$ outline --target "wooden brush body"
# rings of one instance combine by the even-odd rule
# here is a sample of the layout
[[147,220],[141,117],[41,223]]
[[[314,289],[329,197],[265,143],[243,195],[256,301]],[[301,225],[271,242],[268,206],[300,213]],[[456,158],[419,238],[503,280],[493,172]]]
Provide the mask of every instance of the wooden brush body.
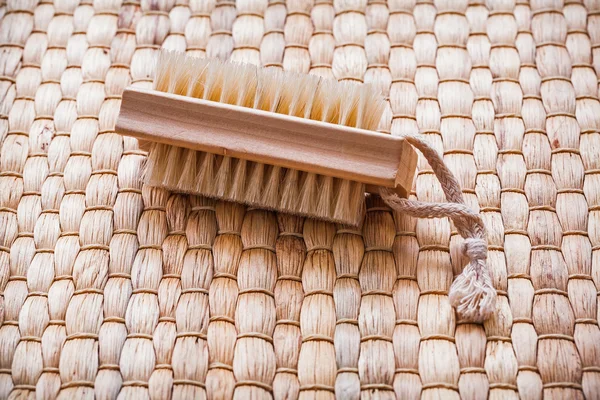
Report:
[[402,138],[372,132],[383,112],[381,99],[368,87],[321,80],[312,76],[265,71],[251,66],[181,56],[176,53],[162,52],[159,58],[154,90],[126,89],[116,127],[117,132],[138,138],[149,153],[144,172],[144,179],[147,184],[177,191],[234,201],[258,207],[323,219],[350,225],[358,225],[364,211],[364,191],[376,192],[380,186],[393,188],[403,196],[410,190],[418,158],[411,146]]

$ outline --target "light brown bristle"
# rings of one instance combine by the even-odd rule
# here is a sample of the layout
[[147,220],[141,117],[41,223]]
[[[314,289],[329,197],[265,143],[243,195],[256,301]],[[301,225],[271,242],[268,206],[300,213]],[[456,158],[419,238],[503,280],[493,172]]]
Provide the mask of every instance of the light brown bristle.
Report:
[[[316,76],[261,69],[251,65],[222,62],[218,60],[193,58],[179,53],[160,51],[154,84],[155,90],[218,102],[370,130],[376,129],[384,109],[384,101],[374,88],[367,85],[322,79]],[[145,168],[144,179],[147,184],[177,191],[234,201],[268,209],[272,209],[354,225],[358,223],[364,208],[365,185],[361,183],[217,155],[160,144],[152,143]]]

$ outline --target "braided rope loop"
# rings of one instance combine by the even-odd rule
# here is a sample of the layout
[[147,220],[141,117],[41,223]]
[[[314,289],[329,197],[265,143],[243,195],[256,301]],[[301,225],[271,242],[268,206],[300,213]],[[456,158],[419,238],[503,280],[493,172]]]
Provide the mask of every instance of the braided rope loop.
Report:
[[414,136],[407,136],[406,140],[423,154],[440,182],[448,203],[430,203],[401,198],[389,188],[380,188],[380,194],[383,200],[394,210],[419,218],[438,218],[447,217],[451,218],[459,233],[464,239],[462,251],[471,261],[455,279],[449,291],[449,300],[464,321],[481,322],[487,319],[493,312],[495,308],[496,291],[494,287],[486,264],[487,256],[487,243],[484,223],[480,216],[465,205],[460,186],[457,180],[436,151],[424,141]]

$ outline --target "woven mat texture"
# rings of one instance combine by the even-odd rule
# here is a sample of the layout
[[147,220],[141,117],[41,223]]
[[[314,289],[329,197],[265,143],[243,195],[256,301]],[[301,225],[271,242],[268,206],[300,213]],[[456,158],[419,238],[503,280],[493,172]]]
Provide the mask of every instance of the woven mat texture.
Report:
[[[369,0],[143,0],[8,0],[0,4],[0,399],[136,399],[201,398],[352,399],[363,398],[438,399],[600,399],[600,338],[598,306],[600,271],[600,109],[597,74],[600,70],[600,3],[596,0]],[[151,87],[153,59],[160,48],[375,84],[386,94],[389,104],[379,130],[392,134],[421,133],[438,149],[461,182],[466,202],[481,213],[488,229],[490,270],[499,296],[494,317],[482,325],[458,321],[447,299],[448,288],[465,263],[460,239],[448,219],[416,220],[392,213],[378,198],[369,198],[364,223],[359,230],[143,187],[138,179],[144,157],[135,140],[114,133],[122,91],[126,86]],[[422,160],[411,197],[427,201],[445,200],[429,166]]]

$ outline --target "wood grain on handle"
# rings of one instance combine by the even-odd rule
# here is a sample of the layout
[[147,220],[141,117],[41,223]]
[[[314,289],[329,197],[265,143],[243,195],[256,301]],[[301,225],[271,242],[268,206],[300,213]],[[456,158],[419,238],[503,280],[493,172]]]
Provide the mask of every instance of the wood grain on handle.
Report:
[[379,186],[395,188],[404,195],[410,191],[417,163],[417,155],[411,145],[401,138],[364,130],[285,115],[155,91],[130,88],[124,91],[120,112],[116,125],[116,132],[143,140],[156,142],[288,168],[366,183],[368,191],[373,191]]

